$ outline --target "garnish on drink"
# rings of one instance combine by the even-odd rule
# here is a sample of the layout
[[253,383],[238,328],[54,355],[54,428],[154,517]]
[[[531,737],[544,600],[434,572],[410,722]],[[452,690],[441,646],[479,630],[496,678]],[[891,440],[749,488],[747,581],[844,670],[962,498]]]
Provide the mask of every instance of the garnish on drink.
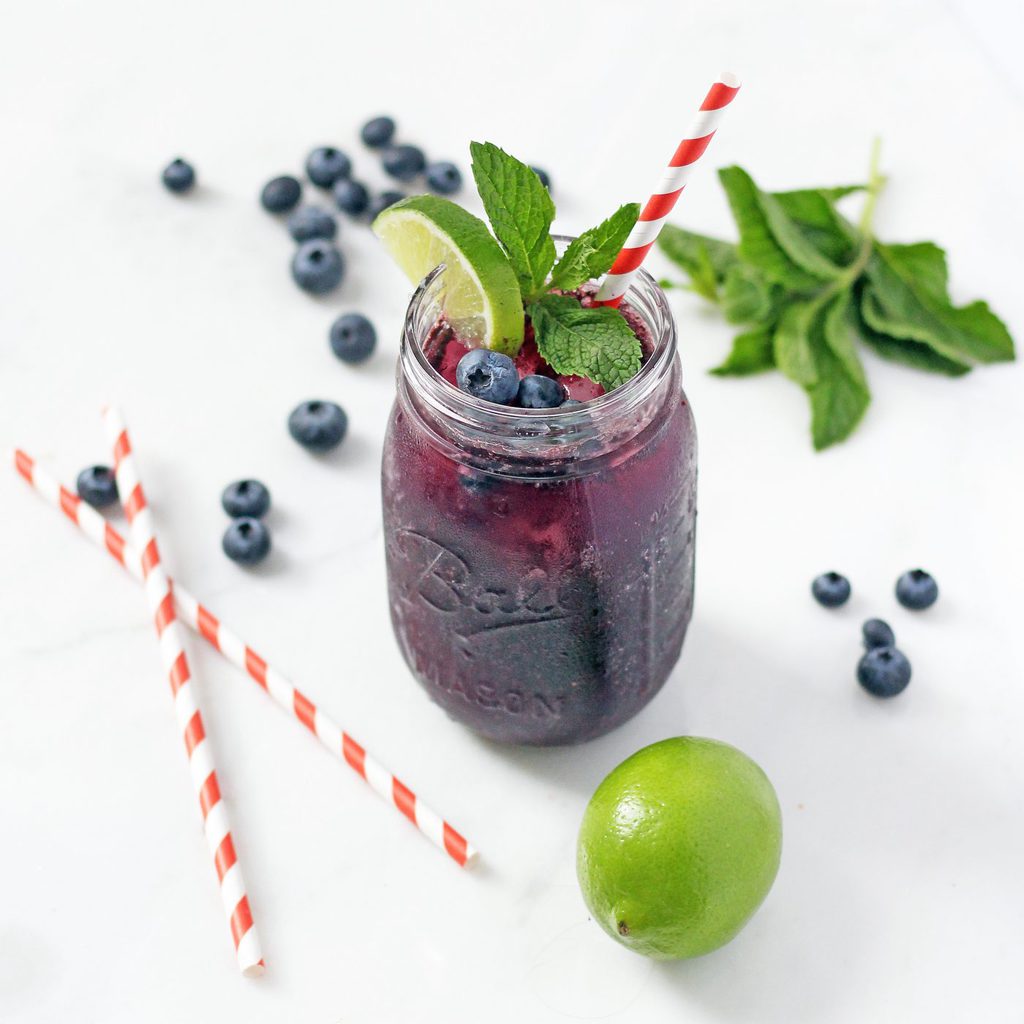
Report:
[[452,202],[433,196],[415,196],[389,207],[374,221],[374,230],[414,284],[440,264],[445,264],[444,321],[426,345],[437,369],[450,381],[474,396],[503,404],[537,408],[557,408],[567,399],[588,400],[622,385],[639,371],[644,357],[645,331],[639,318],[595,303],[596,284],[591,283],[610,269],[641,212],[637,203],[623,205],[605,221],[569,242],[559,258],[550,229],[556,211],[549,193],[534,170],[491,143],[471,143],[473,175],[494,234],[482,220]]

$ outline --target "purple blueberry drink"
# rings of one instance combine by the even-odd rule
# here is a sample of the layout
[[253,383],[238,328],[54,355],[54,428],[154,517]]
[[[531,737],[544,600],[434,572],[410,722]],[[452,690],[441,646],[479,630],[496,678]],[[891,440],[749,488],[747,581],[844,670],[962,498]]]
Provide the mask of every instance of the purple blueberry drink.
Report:
[[453,386],[453,366],[466,350],[445,324],[439,302],[441,271],[434,272],[414,294],[403,329],[396,397],[385,443],[383,462],[384,528],[392,621],[402,652],[416,679],[450,716],[494,741],[535,745],[571,744],[602,735],[636,714],[661,688],[678,659],[693,605],[696,439],[692,414],[681,387],[675,326],[663,294],[648,274],[639,274],[622,310],[644,347],[640,373],[605,395],[589,381],[555,376],[530,347],[530,331],[516,364],[521,375],[551,372],[580,403],[542,409],[490,404]]

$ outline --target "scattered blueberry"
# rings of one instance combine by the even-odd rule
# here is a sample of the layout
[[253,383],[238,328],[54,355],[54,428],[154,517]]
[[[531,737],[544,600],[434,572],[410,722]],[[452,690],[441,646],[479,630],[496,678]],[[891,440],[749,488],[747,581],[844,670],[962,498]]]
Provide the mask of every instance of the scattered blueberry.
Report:
[[356,364],[364,361],[373,353],[376,343],[376,331],[368,318],[358,313],[347,313],[337,318],[331,326],[329,334],[330,346],[336,357],[345,363]]
[[443,195],[449,195],[458,191],[462,183],[461,173],[455,164],[445,161],[439,161],[426,166],[425,176],[428,187],[436,193]]
[[892,697],[902,692],[910,681],[912,672],[910,662],[902,652],[891,646],[871,648],[860,660],[857,669],[857,680],[868,692],[877,697]]
[[559,382],[547,376],[533,374],[523,377],[519,384],[518,403],[522,408],[545,409],[557,408],[562,405],[565,400],[565,390]]
[[378,116],[365,123],[362,128],[360,133],[363,143],[369,147],[376,148],[388,145],[394,136],[396,126],[392,118],[385,116]]
[[895,642],[894,632],[887,623],[879,619],[868,619],[863,625],[862,630],[865,647],[869,649],[894,646]]
[[221,502],[226,513],[233,518],[248,517],[260,519],[269,510],[271,502],[270,492],[264,484],[254,479],[245,479],[229,484],[222,493]]
[[338,249],[328,241],[321,239],[315,239],[301,244],[294,254],[291,265],[292,276],[301,289],[314,294],[324,294],[335,288],[341,281],[344,271],[344,261]]
[[479,348],[468,351],[460,360],[456,369],[456,378],[459,388],[474,397],[500,404],[508,404],[514,401],[519,391],[520,382],[514,361],[507,355],[487,349]]
[[385,172],[398,180],[405,181],[413,179],[425,169],[426,159],[422,150],[417,147],[409,145],[387,146],[382,155],[382,162]]
[[309,155],[306,162],[306,172],[311,181],[320,187],[327,188],[331,187],[336,181],[349,175],[351,171],[351,161],[345,153],[333,147],[327,147],[315,148]]
[[546,171],[539,167],[533,166],[531,168],[540,180],[543,186],[549,191],[551,190],[551,182],[550,177]]
[[118,493],[115,474],[111,468],[103,465],[94,465],[82,470],[77,477],[76,484],[77,493],[81,499],[94,508],[100,509],[110,506],[118,500]]
[[180,194],[187,192],[194,186],[196,176],[193,166],[181,158],[176,158],[165,167],[162,173],[162,182],[169,191]]
[[406,198],[404,193],[393,190],[387,190],[372,199],[369,205],[369,214],[371,222],[384,210],[398,202]]
[[249,517],[233,519],[223,536],[222,545],[224,553],[232,560],[239,564],[252,565],[262,561],[270,551],[271,541],[269,530],[261,520]]
[[350,178],[343,178],[336,181],[333,190],[334,201],[340,210],[353,216],[357,216],[366,211],[369,205],[369,193],[365,185]]
[[895,590],[898,602],[906,608],[913,610],[924,610],[934,604],[938,597],[939,591],[935,579],[927,572],[921,569],[915,569],[905,573],[898,579]]
[[326,452],[336,447],[344,438],[347,428],[347,416],[340,406],[332,402],[319,400],[305,401],[295,408],[288,418],[288,428],[293,439],[306,448],[315,452]]
[[286,175],[271,179],[264,187],[261,193],[261,203],[268,212],[275,213],[287,212],[295,208],[299,202],[302,190],[300,182],[294,177]]
[[815,599],[824,607],[833,608],[841,606],[849,599],[851,592],[851,586],[847,578],[834,571],[822,574],[815,579],[812,584],[812,593]]
[[287,223],[288,230],[293,239],[298,242],[304,242],[313,239],[334,239],[337,233],[337,222],[331,214],[321,208],[309,206],[305,206],[298,209],[289,216]]

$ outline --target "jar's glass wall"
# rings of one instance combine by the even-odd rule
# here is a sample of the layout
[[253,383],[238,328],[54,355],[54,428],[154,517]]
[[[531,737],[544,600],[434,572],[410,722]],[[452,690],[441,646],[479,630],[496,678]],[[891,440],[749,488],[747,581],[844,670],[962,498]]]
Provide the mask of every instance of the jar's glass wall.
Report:
[[602,734],[636,713],[661,688],[678,657],[692,609],[696,471],[696,442],[692,415],[681,388],[673,321],[654,282],[645,274],[628,297],[649,328],[656,348],[639,375],[612,393],[571,412],[496,408],[463,395],[438,377],[419,350],[437,312],[434,281],[416,294],[406,321],[396,400],[385,444],[383,464],[384,525],[392,622],[405,658],[418,681],[451,716],[490,738],[513,743],[550,744],[578,742]]

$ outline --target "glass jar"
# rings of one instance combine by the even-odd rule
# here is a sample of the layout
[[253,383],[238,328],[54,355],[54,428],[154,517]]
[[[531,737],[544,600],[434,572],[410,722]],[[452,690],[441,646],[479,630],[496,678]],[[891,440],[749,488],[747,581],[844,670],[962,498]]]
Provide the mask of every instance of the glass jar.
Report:
[[578,406],[552,410],[509,408],[473,398],[442,379],[422,348],[441,311],[444,270],[439,268],[414,292],[404,325],[397,374],[397,392],[383,453],[383,514],[391,616],[398,643],[415,678],[450,716],[492,740],[544,746],[578,742],[604,734],[639,711],[661,688],[678,658],[693,608],[696,438],[691,411],[681,387],[675,325],[662,292],[648,274],[640,272],[625,299],[647,327],[653,347],[638,375],[614,391]]

